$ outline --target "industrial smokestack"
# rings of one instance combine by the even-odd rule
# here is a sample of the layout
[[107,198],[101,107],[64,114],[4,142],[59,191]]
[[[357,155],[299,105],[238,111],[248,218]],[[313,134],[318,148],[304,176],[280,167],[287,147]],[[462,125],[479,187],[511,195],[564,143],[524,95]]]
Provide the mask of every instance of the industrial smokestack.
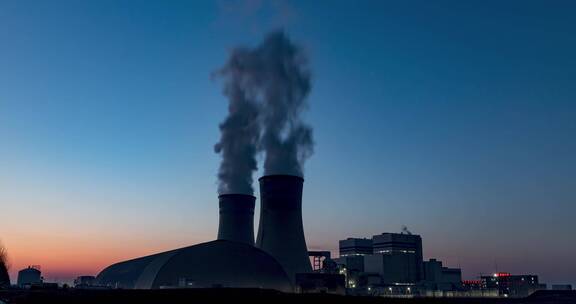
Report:
[[261,211],[259,227],[257,239],[257,246],[271,255],[282,265],[292,281],[295,281],[295,274],[300,273],[312,272],[308,255],[303,228],[302,215],[302,200],[303,178],[297,176],[287,175],[268,175],[260,178]]
[[219,219],[218,240],[226,240],[246,243],[253,246],[254,244],[254,234],[253,221],[255,202],[255,197],[251,195],[241,194],[226,194],[219,196]]

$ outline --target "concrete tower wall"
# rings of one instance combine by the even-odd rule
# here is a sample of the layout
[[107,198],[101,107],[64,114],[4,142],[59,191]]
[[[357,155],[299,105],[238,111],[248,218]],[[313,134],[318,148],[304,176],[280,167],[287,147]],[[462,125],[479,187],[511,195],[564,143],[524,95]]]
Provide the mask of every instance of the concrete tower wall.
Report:
[[226,194],[219,196],[219,217],[218,240],[223,240],[241,242],[254,246],[254,217],[255,197],[251,195],[239,194]]
[[261,211],[259,227],[257,239],[257,246],[274,257],[282,265],[292,281],[295,281],[295,274],[311,272],[312,270],[308,255],[305,239],[302,220],[302,202],[303,178],[295,176],[285,175],[268,175],[260,178]]

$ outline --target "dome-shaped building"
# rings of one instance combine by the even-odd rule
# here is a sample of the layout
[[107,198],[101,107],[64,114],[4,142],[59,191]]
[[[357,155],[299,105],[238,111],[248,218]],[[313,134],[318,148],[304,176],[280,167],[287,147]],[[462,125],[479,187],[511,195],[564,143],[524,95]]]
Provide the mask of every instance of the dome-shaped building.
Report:
[[124,288],[128,289],[187,288],[230,287],[237,288],[258,288],[273,289],[288,292],[293,290],[290,280],[283,268],[273,257],[258,248],[244,243],[224,240],[217,240],[123,262],[112,265],[103,270],[97,277],[98,284],[115,288]]
[[218,240],[117,263],[105,268],[96,278],[97,285],[128,289],[189,288],[202,288],[219,287],[272,289],[287,292],[293,292],[297,274],[310,272],[311,268],[305,241],[301,213],[303,178],[295,176],[273,175],[260,178],[262,205],[257,245],[254,241],[254,218],[255,196],[243,194],[225,194],[219,196],[219,213]]

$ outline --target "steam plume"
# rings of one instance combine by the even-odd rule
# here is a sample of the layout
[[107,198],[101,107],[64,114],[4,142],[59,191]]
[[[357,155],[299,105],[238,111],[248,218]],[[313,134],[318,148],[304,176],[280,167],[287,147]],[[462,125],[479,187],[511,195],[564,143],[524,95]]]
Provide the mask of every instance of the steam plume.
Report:
[[220,142],[215,145],[215,152],[222,154],[222,160],[218,174],[219,182],[219,187],[218,192],[221,194],[228,194],[232,193],[241,194],[253,194],[252,181],[252,174],[257,168],[256,155],[260,129],[259,128],[257,119],[258,115],[257,106],[254,102],[245,95],[243,88],[229,79],[224,90],[229,99],[229,113],[224,122],[220,124],[221,136]]
[[257,169],[256,156],[258,152],[265,152],[264,174],[278,174],[303,175],[303,163],[313,152],[312,129],[302,121],[300,115],[306,107],[306,99],[311,87],[310,75],[306,58],[300,48],[291,42],[283,31],[269,33],[262,43],[255,48],[240,47],[233,50],[227,64],[217,73],[225,78],[225,93],[229,99],[229,116],[220,126],[222,137],[215,150],[223,156],[219,174],[219,193],[243,193],[252,194],[252,173]]

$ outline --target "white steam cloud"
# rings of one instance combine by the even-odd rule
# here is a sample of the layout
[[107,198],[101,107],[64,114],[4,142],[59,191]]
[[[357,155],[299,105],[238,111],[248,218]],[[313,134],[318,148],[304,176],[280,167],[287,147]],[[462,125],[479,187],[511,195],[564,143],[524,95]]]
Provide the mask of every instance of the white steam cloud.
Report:
[[312,129],[302,121],[301,116],[307,105],[306,100],[311,88],[310,74],[307,63],[307,59],[301,48],[294,44],[282,30],[267,35],[262,43],[255,48],[240,47],[233,50],[225,66],[217,74],[225,79],[224,92],[229,101],[229,115],[220,126],[221,134],[220,142],[215,145],[215,152],[222,154],[222,161],[218,175],[220,194],[231,193],[252,194],[253,172],[257,170],[257,154],[262,151],[265,155],[264,171],[266,175],[274,174],[303,175],[303,163],[313,152],[313,144]]

